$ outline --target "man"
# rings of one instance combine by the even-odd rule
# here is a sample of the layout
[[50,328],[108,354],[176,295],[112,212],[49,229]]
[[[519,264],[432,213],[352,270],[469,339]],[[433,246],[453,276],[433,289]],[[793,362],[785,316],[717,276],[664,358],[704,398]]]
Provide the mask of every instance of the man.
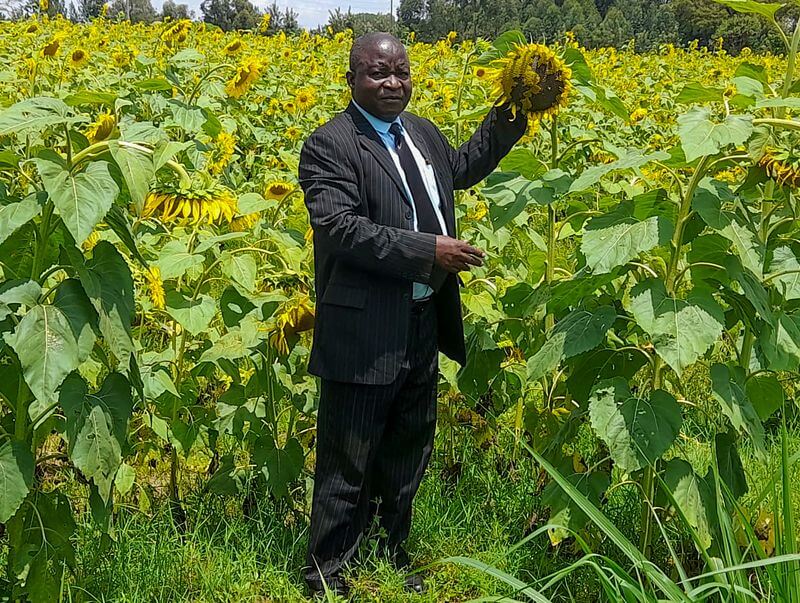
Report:
[[[355,39],[346,76],[352,98],[347,108],[308,137],[300,155],[299,176],[314,233],[316,321],[309,371],[321,378],[317,431],[316,462],[306,580],[312,592],[322,592],[324,581],[331,590],[345,595],[348,589],[341,575],[342,566],[352,559],[376,509],[369,501],[378,496],[383,550],[400,570],[410,562],[402,546],[410,530],[412,502],[431,455],[436,421],[436,392],[438,377],[438,350],[463,365],[466,361],[457,272],[481,265],[484,252],[456,238],[453,189],[467,189],[487,177],[523,134],[528,122],[520,113],[514,120],[508,107],[493,107],[470,140],[455,150],[432,122],[404,111],[413,92],[409,61],[402,43],[391,34],[373,33]],[[407,589],[421,593],[425,587],[420,575],[412,574],[405,579]]]

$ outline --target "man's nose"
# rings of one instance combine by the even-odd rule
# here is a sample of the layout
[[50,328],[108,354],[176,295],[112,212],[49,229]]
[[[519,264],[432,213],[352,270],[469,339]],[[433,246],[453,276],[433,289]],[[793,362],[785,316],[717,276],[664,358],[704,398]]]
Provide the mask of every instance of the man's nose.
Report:
[[395,89],[400,87],[401,85],[400,79],[393,74],[391,74],[385,81],[387,87]]

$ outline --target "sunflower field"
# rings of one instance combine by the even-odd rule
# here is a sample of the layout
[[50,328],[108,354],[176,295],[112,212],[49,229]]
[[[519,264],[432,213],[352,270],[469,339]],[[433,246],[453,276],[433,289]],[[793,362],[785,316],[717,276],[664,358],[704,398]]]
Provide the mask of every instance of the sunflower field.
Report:
[[[530,523],[516,548],[537,546],[557,559],[546,576],[524,567],[513,577],[498,559],[479,561],[462,551],[438,563],[491,576],[426,600],[463,601],[487,595],[498,601],[800,601],[800,563],[795,516],[800,511],[797,392],[800,369],[800,84],[795,75],[800,28],[783,35],[787,51],[779,56],[666,46],[651,55],[610,48],[586,51],[570,37],[547,49],[509,31],[493,41],[448,38],[429,45],[406,38],[415,88],[409,110],[433,121],[455,146],[467,140],[492,105],[503,98],[531,117],[528,132],[487,181],[456,196],[459,237],[487,251],[487,264],[461,276],[469,361],[464,368],[441,358],[438,448],[441,471],[426,478],[450,483],[450,497],[477,454],[493,456],[504,481],[527,480]],[[314,313],[312,234],[297,177],[299,151],[306,137],[348,104],[346,73],[350,33],[268,37],[261,31],[229,33],[189,20],[138,26],[101,17],[86,25],[41,15],[22,22],[0,22],[0,560],[4,565],[0,594],[14,601],[101,601],[82,586],[88,547],[113,551],[124,516],[150,517],[164,506],[176,533],[185,535],[198,523],[186,501],[202,494],[247,513],[265,499],[299,539],[310,512],[317,382],[306,371]],[[724,5],[772,21],[781,4],[724,0]],[[299,595],[261,593],[264,601],[303,600]],[[366,588],[363,600],[397,599]],[[571,591],[570,576],[581,576],[582,591]]]

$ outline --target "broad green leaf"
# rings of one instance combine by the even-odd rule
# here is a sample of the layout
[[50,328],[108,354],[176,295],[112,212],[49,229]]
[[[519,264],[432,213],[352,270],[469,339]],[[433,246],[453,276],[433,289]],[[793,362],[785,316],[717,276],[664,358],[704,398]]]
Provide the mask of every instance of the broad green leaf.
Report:
[[782,246],[774,249],[772,262],[770,265],[770,272],[773,277],[772,282],[774,282],[786,300],[791,300],[800,299],[800,263],[791,248],[787,246]]
[[56,400],[56,390],[70,372],[77,368],[80,363],[79,349],[69,322],[60,309],[50,305],[37,305],[25,314],[13,333],[8,333],[4,335],[6,341],[15,351],[22,365],[24,378],[37,400],[36,409],[46,407]]
[[755,105],[757,109],[766,108],[785,108],[796,109],[800,108],[800,98],[796,97],[788,97],[786,98],[771,98],[759,100]]
[[92,258],[81,264],[77,258],[73,260],[84,289],[99,316],[99,329],[111,350],[120,362],[127,362],[134,347],[131,337],[131,325],[135,310],[132,276],[125,260],[113,245],[106,241],[101,241],[92,249]]
[[161,276],[163,280],[167,280],[181,277],[188,271],[196,269],[204,263],[204,256],[200,254],[194,253],[189,251],[185,240],[181,239],[175,239],[169,241],[160,249],[158,259],[156,263],[160,270]]
[[589,401],[589,414],[592,427],[599,438],[605,442],[614,461],[623,471],[630,473],[655,462],[674,443],[682,424],[682,414],[680,406],[672,395],[663,390],[654,390],[648,399],[635,397],[630,391],[625,379],[617,377],[600,383],[594,389]]
[[785,393],[783,387],[775,374],[756,374],[747,379],[745,390],[748,398],[752,403],[761,420],[765,421],[776,411],[783,406],[785,399]]
[[738,220],[732,220],[729,224],[718,232],[733,243],[733,247],[740,259],[743,266],[748,269],[760,279],[763,275],[765,250],[763,245],[758,239],[757,235],[749,226],[741,224]]
[[68,95],[63,99],[66,104],[71,106],[90,105],[105,105],[112,109],[117,98],[116,94],[85,90],[81,90],[76,93]]
[[520,214],[530,202],[535,202],[543,205],[553,202],[553,190],[540,180],[532,182],[523,176],[518,176],[514,173],[495,173],[488,178],[486,185],[481,192],[489,201],[489,211],[493,229],[498,230],[510,222]]
[[29,308],[36,306],[42,293],[41,287],[36,281],[28,280],[12,280],[0,283],[0,320],[5,319],[8,315],[12,313],[11,305],[23,305]]
[[525,45],[526,39],[522,32],[517,30],[510,30],[503,33],[492,42],[492,47],[475,59],[475,64],[480,65],[487,65],[497,59],[502,57],[515,47],[516,44]]
[[746,478],[738,451],[736,445],[738,438],[738,434],[731,432],[721,432],[716,434],[715,439],[715,454],[717,465],[717,469],[721,479],[729,488],[735,498],[739,498],[745,494],[748,490]]
[[501,364],[505,357],[504,352],[498,348],[491,335],[481,323],[469,323],[472,332],[467,331],[466,343],[467,355],[467,364],[458,371],[457,378],[457,384],[460,391],[471,399],[476,399],[486,393],[494,380],[501,371]]
[[40,196],[36,193],[32,193],[26,197],[21,201],[0,206],[0,244],[2,243],[19,228],[40,214],[42,208]]
[[715,0],[716,2],[741,13],[752,14],[757,14],[765,17],[774,22],[776,12],[782,8],[785,4],[781,3],[775,3],[761,2],[754,0]]
[[34,471],[34,460],[29,447],[25,443],[19,442],[6,441],[0,448],[0,523],[5,524],[16,512],[27,495],[33,483]]
[[580,309],[575,310],[556,324],[545,343],[528,362],[528,379],[534,381],[556,369],[561,361],[592,349],[601,343],[605,339],[606,333],[616,320],[617,314],[613,306],[602,306],[592,311]]
[[[562,526],[564,528],[552,528],[547,532],[552,545],[556,546],[571,535],[570,530],[578,531],[586,527],[589,518],[563,489],[555,482],[550,482],[542,493],[541,502],[550,509],[549,523]],[[602,495],[608,488],[610,484],[610,476],[602,472],[582,473],[566,473],[566,478],[575,488],[586,496],[593,504],[600,506]]]
[[676,103],[690,104],[712,102],[721,102],[723,98],[724,88],[718,88],[708,87],[698,82],[690,82],[685,84],[681,91],[675,99]]
[[633,201],[627,200],[621,203],[612,211],[604,215],[593,218],[587,223],[580,250],[586,258],[586,262],[594,274],[605,274],[637,257],[641,253],[668,242],[671,236],[671,224],[655,215],[639,222],[634,216],[635,206]]
[[683,459],[674,458],[666,462],[664,474],[664,481],[684,516],[699,538],[699,545],[706,550],[712,543],[712,529],[708,519],[711,515],[707,503],[709,496],[705,490],[706,484],[693,470],[691,465]]
[[251,348],[259,343],[258,334],[243,321],[242,325],[231,329],[215,341],[212,346],[204,351],[199,360],[198,363],[208,362],[219,363],[220,360],[229,360],[234,361],[249,356]]
[[586,190],[601,180],[602,177],[611,172],[619,170],[637,168],[655,160],[664,160],[669,158],[669,154],[664,152],[656,152],[648,154],[644,154],[639,150],[630,150],[626,154],[615,161],[607,164],[595,165],[583,171],[578,178],[574,180],[570,186],[569,191],[573,192]]
[[136,473],[135,469],[126,463],[122,463],[118,469],[114,481],[115,488],[121,496],[125,496],[133,487],[135,481]]
[[505,293],[501,300],[503,309],[508,316],[514,318],[519,318],[527,316],[546,303],[549,297],[549,291],[547,287],[543,286],[535,289],[526,282],[519,282],[507,288]]
[[734,196],[727,184],[708,177],[704,177],[699,184],[692,199],[692,207],[710,227],[719,230],[723,229],[731,223],[732,219],[731,213],[724,210],[724,203],[733,201]]
[[547,166],[534,153],[531,149],[526,148],[516,147],[509,152],[500,162],[499,166],[502,172],[513,173],[517,173],[531,181],[538,180],[547,170]]
[[216,304],[210,296],[203,294],[199,295],[194,301],[186,298],[179,292],[173,290],[166,293],[166,312],[192,335],[197,336],[205,331],[216,313]]
[[735,366],[729,367],[723,364],[717,363],[711,367],[712,392],[715,399],[719,402],[723,412],[729,419],[734,429],[739,433],[745,433],[750,436],[756,449],[763,457],[766,453],[764,445],[764,432],[761,420],[747,395],[745,387],[745,375],[743,369]]
[[70,108],[60,99],[49,97],[36,97],[21,101],[0,112],[0,136],[5,136],[14,133],[21,134],[42,132],[46,127],[68,123],[76,119],[69,117]]
[[606,273],[607,274],[577,275],[570,279],[560,281],[551,286],[547,303],[548,310],[555,313],[580,305],[587,296],[592,297],[605,286],[609,284],[617,277],[616,273]]
[[584,85],[590,84],[594,78],[593,74],[589,66],[583,53],[578,48],[570,47],[564,48],[563,56],[564,60],[571,69],[574,81]]
[[503,319],[504,315],[497,309],[495,300],[488,291],[482,291],[479,293],[466,293],[462,294],[463,303],[470,312],[486,320],[491,323],[496,323]]
[[678,132],[687,162],[691,162],[700,157],[708,155],[714,155],[729,145],[743,145],[753,131],[752,117],[748,115],[730,115],[721,123],[715,123],[711,121],[711,110],[707,107],[695,106],[685,113],[678,117]]
[[627,121],[630,116],[630,112],[622,101],[611,89],[595,84],[588,84],[584,85],[576,85],[574,88],[590,101],[606,111],[618,117],[623,120]]
[[83,243],[98,223],[103,219],[117,196],[119,189],[109,172],[107,163],[102,161],[92,161],[82,172],[74,174],[57,163],[38,156],[35,161],[46,190],[68,230],[79,245]]
[[250,255],[243,253],[234,254],[229,252],[225,252],[220,264],[224,274],[243,287],[248,291],[254,291],[257,272],[257,265],[255,259]]
[[686,300],[672,298],[668,296],[663,282],[653,279],[647,279],[631,290],[629,308],[639,326],[651,336],[653,344],[658,354],[680,375],[685,368],[692,364],[710,348],[722,333],[724,324],[723,311],[709,295],[693,294]]
[[289,495],[288,486],[300,476],[304,462],[304,454],[302,446],[297,439],[291,437],[283,448],[277,448],[271,435],[263,435],[256,442],[252,452],[254,462],[263,474],[273,494],[277,497],[285,497]]
[[273,208],[277,205],[277,201],[273,199],[268,200],[258,193],[251,192],[240,195],[237,200],[238,212],[242,215],[259,212]]
[[182,142],[160,139],[154,147],[151,160],[155,171],[159,170],[162,167],[169,161],[173,159],[176,155],[194,144],[192,141]]
[[93,348],[96,338],[95,334],[98,328],[98,316],[88,297],[85,293],[79,279],[66,279],[57,288],[53,301],[53,305],[61,310],[69,323],[78,348],[78,358],[81,363],[87,360]]
[[229,328],[238,325],[244,316],[257,307],[248,299],[242,295],[232,286],[228,286],[221,295],[219,304],[224,324]]
[[581,406],[585,408],[595,384],[600,381],[616,377],[623,377],[629,381],[647,362],[647,357],[642,353],[635,352],[630,349],[615,350],[609,349],[599,349],[574,359],[566,383],[568,389],[572,396]]
[[759,336],[759,342],[767,362],[767,369],[774,371],[797,371],[800,361],[800,315],[794,314],[788,314],[782,310],[778,310],[772,323],[765,324]]
[[70,375],[61,390],[60,403],[65,412],[70,458],[77,468],[88,478],[93,480],[104,503],[109,500],[113,481],[122,460],[121,452],[127,433],[127,424],[133,408],[130,385],[126,378],[118,373],[110,373],[96,394],[89,394],[86,384],[77,374]]
[[137,209],[137,214],[141,216],[145,199],[155,175],[155,167],[149,152],[128,146],[123,146],[119,141],[111,140],[108,147],[114,160],[122,173],[129,191],[131,200]]
[[172,120],[166,120],[165,125],[178,125],[188,133],[193,134],[198,134],[206,120],[204,113],[200,108],[188,105],[180,101],[174,99],[167,102],[171,107],[173,118]]

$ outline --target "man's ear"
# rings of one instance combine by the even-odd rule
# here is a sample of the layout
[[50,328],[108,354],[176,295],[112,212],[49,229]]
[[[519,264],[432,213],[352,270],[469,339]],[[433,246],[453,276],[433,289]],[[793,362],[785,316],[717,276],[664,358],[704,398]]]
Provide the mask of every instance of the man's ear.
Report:
[[346,80],[348,85],[351,90],[353,90],[354,86],[354,82],[355,74],[351,71],[348,70],[346,73]]

